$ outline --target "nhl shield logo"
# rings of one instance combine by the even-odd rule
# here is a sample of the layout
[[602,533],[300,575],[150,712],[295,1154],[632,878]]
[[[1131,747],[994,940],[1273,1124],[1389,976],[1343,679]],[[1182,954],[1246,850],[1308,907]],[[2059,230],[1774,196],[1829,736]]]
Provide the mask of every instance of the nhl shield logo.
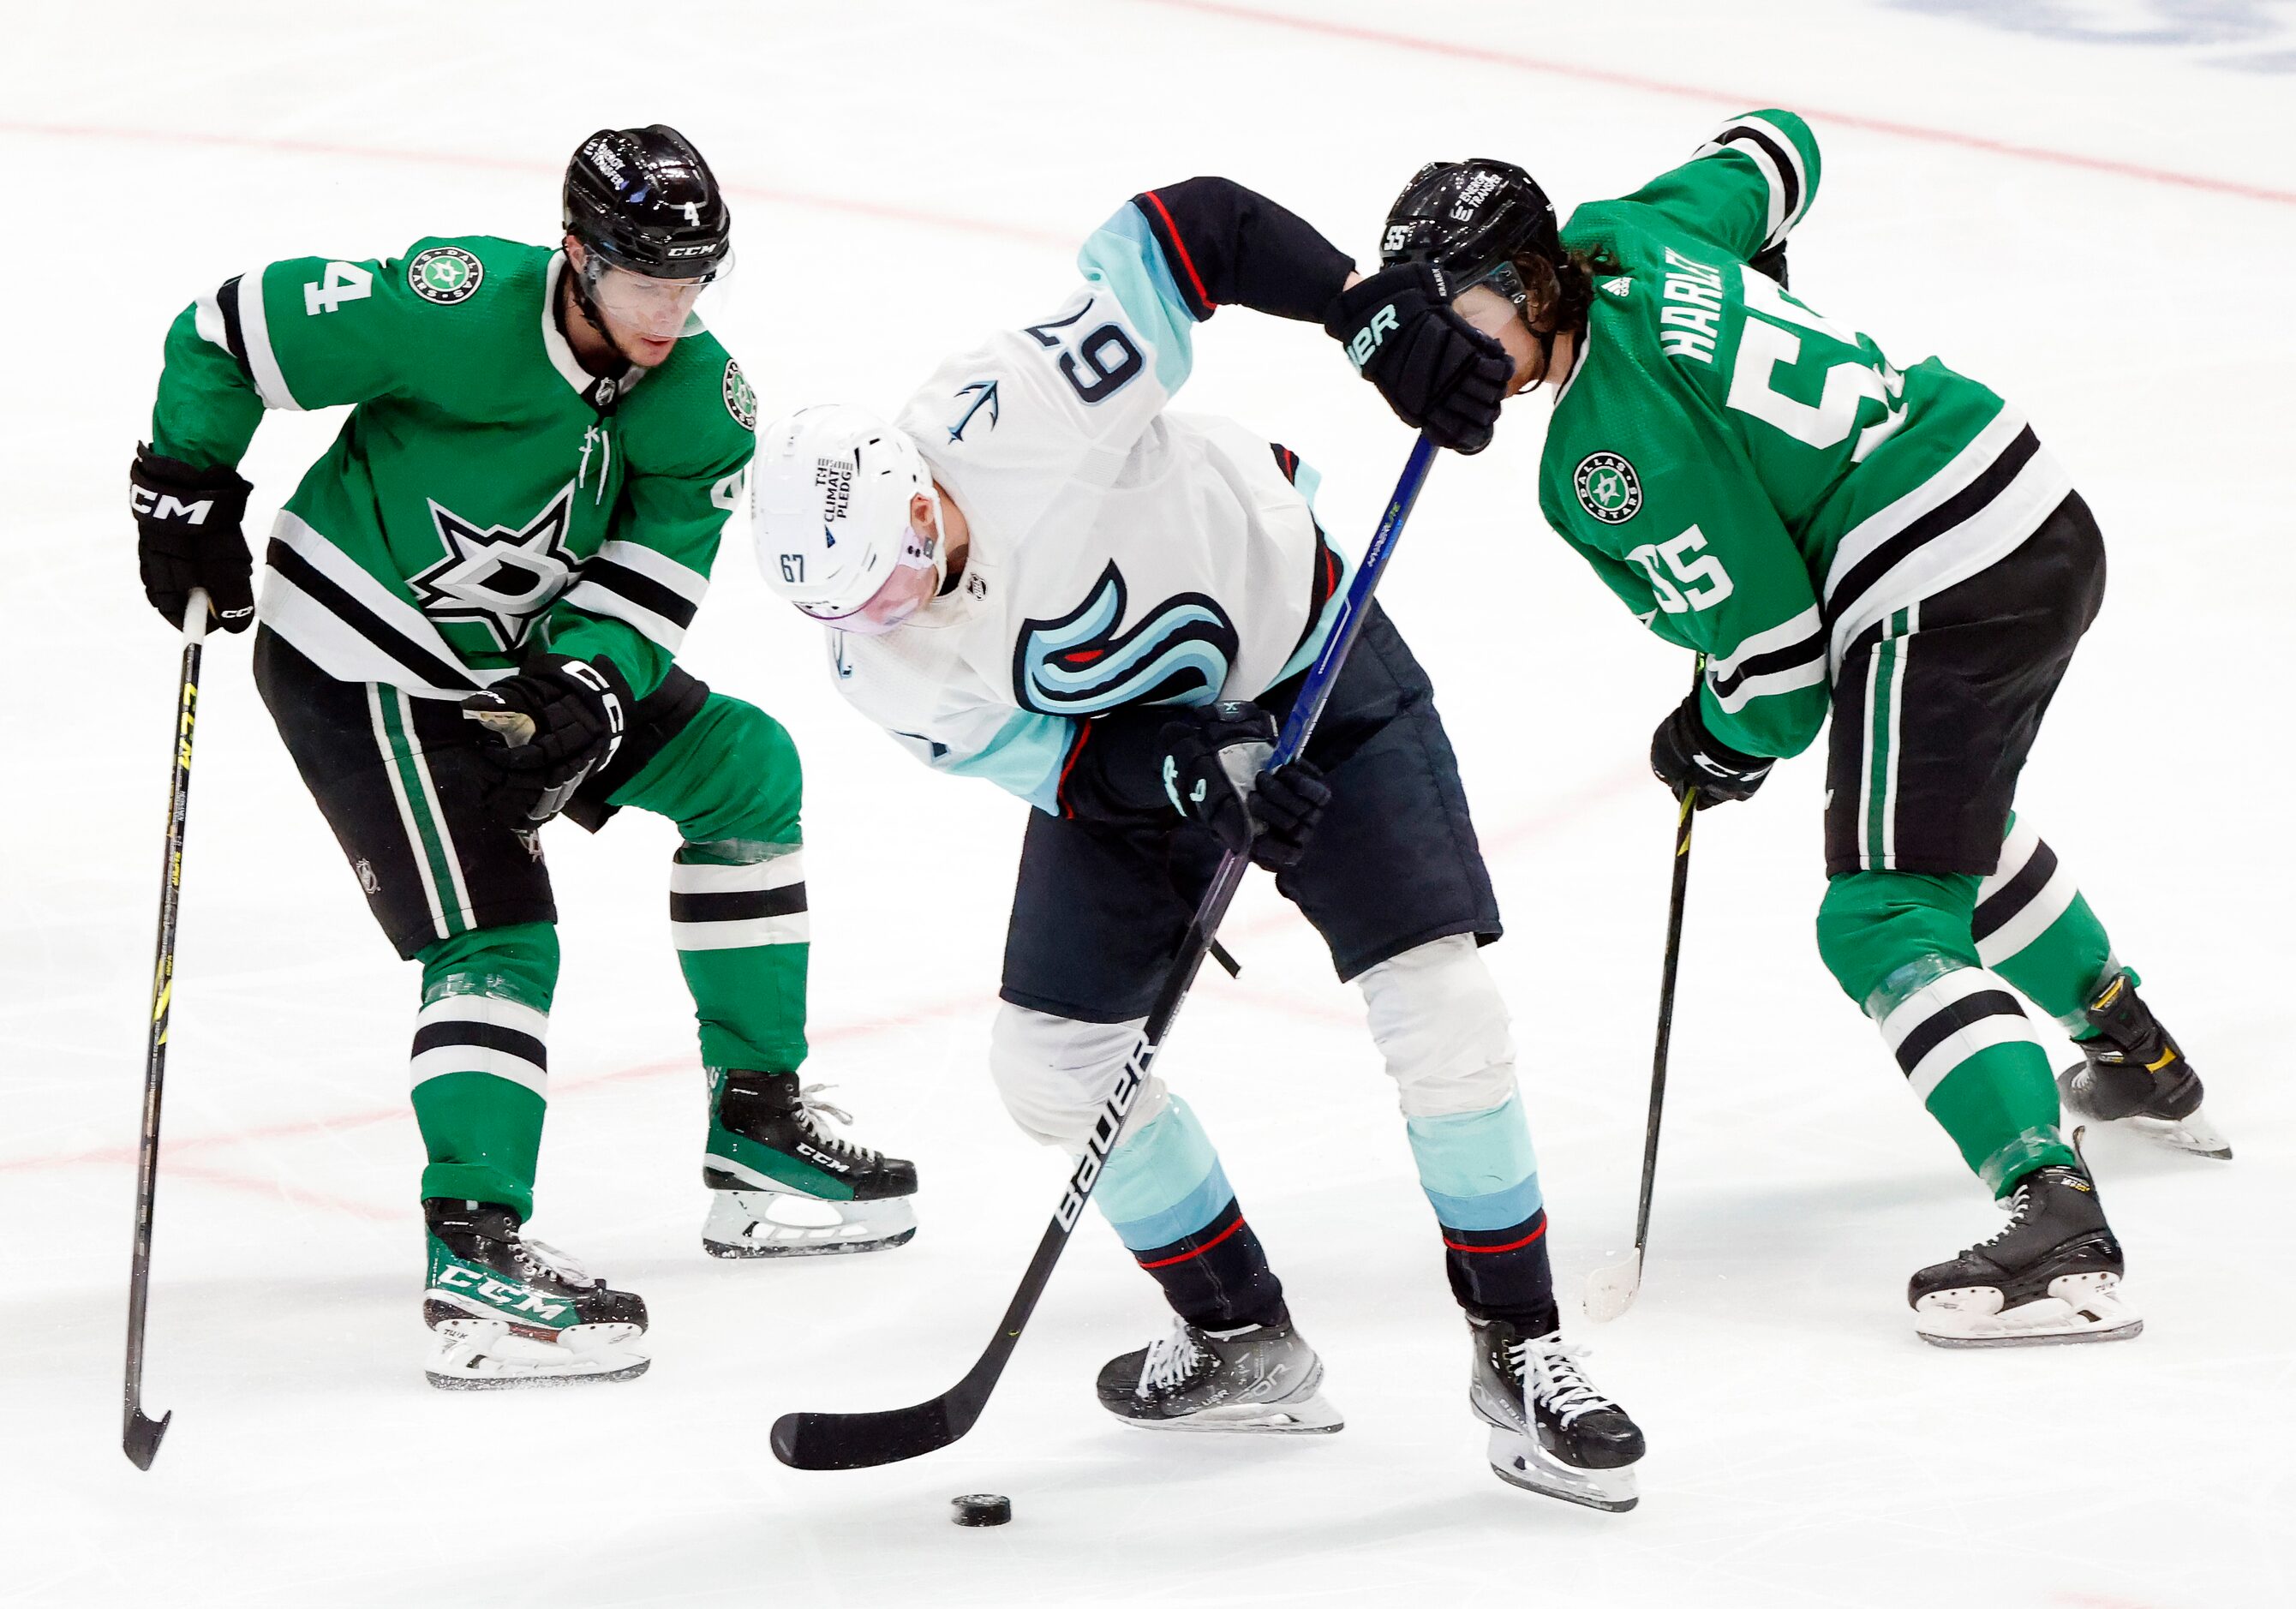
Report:
[[474,254],[456,247],[434,247],[419,253],[408,265],[408,282],[411,289],[421,298],[436,304],[451,305],[465,300],[478,290],[484,277],[484,266]]
[[1620,524],[1632,519],[1644,501],[1638,478],[1629,461],[1617,454],[1605,451],[1589,455],[1578,464],[1574,473],[1574,488],[1583,509],[1595,519],[1606,524]]

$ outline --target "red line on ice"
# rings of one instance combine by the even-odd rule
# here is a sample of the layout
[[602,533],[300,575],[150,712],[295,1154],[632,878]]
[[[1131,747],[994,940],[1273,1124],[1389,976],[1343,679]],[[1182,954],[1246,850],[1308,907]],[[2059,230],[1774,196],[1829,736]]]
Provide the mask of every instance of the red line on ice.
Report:
[[[313,156],[544,175],[555,178],[562,171],[556,164],[479,154],[365,146],[324,141],[189,131],[166,131],[86,125],[66,125],[0,119],[0,134],[74,139],[100,139],[165,145],[197,145],[291,156]],[[875,202],[848,196],[831,196],[727,182],[724,187],[733,196],[776,204],[816,209],[1070,249],[1078,242],[1078,234]]]
[[[1628,72],[1537,58],[1506,51],[1456,43],[1211,0],[1141,0],[1142,4],[1220,17],[1582,81],[1612,85],[1649,94],[1751,107],[1774,103],[1762,95],[1675,82]],[[1948,145],[2178,187],[2296,206],[2296,192],[2054,149],[2026,145],[1952,129],[1906,123],[1804,104],[1792,108],[1824,122],[1920,142]]]

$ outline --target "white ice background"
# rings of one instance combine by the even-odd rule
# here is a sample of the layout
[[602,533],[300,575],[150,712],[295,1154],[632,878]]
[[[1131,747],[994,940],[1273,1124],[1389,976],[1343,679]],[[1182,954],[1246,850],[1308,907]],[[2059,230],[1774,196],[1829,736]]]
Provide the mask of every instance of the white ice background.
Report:
[[[2043,1605],[2110,1609],[2296,1602],[2288,1443],[2291,513],[2296,8],[2285,4],[1394,3],[10,6],[0,61],[0,1602],[45,1605]],[[739,299],[723,327],[767,411],[845,398],[890,407],[946,352],[1064,293],[1074,242],[1136,190],[1216,171],[1281,198],[1367,259],[1388,199],[1429,156],[1526,161],[1565,205],[1620,192],[1680,158],[1709,125],[1763,104],[1809,116],[1825,153],[1824,191],[1792,246],[1796,290],[1901,361],[1935,351],[2016,399],[2098,513],[2113,565],[2106,608],[2054,707],[2019,802],[2075,871],[2209,1082],[2229,1167],[2094,1139],[2092,1155],[2148,1324],[2129,1345],[1952,1354],[1921,1345],[1903,1306],[1905,1276],[1999,1222],[1816,956],[1820,765],[1785,764],[1759,800],[1701,819],[1653,1252],[1640,1303],[1595,1345],[1595,1375],[1645,1426],[1639,1511],[1606,1516],[1517,1493],[1490,1476],[1464,1400],[1464,1331],[1358,1000],[1336,984],[1313,933],[1256,880],[1230,930],[1241,981],[1209,976],[1169,1047],[1165,1068],[1207,1121],[1349,1418],[1344,1433],[1295,1441],[1159,1438],[1127,1430],[1095,1406],[1091,1377],[1163,1326],[1160,1306],[1095,1217],[974,1434],[931,1458],[864,1474],[783,1469],[766,1427],[794,1407],[888,1408],[939,1391],[964,1370],[989,1329],[1059,1188],[1062,1163],[1006,1123],[983,1068],[1021,806],[982,784],[934,777],[833,696],[810,633],[759,586],[738,536],[727,541],[687,661],[791,728],[808,767],[815,1076],[862,1118],[859,1137],[918,1160],[922,1228],[884,1256],[725,1265],[702,1254],[696,1162],[703,1120],[686,1006],[664,927],[672,832],[643,816],[550,834],[566,959],[537,1227],[648,1298],[652,1371],[635,1385],[554,1392],[447,1395],[423,1383],[417,1140],[403,1062],[416,978],[392,960],[249,681],[244,638],[209,650],[193,792],[146,1401],[177,1416],[153,1471],[139,1474],[116,1436],[147,968],[169,738],[173,637],[140,598],[122,472],[145,426],[167,322],[202,289],[280,256],[395,253],[425,234],[554,233],[556,173],[580,136],[601,125],[672,121],[695,137],[734,190]],[[1661,650],[1539,524],[1534,474],[1544,404],[1521,403],[1477,459],[1439,464],[1385,590],[1435,679],[1511,928],[1489,954],[1514,1014],[1565,1291],[1631,1234],[1667,873],[1669,807],[1642,768],[1650,725],[1679,696],[1683,656]],[[1239,416],[1325,471],[1322,510],[1335,536],[1365,535],[1409,444],[1318,331],[1223,311],[1202,332],[1186,406]],[[247,463],[258,541],[334,415],[271,417]],[[1010,1494],[1008,1529],[961,1531],[950,1496]]]

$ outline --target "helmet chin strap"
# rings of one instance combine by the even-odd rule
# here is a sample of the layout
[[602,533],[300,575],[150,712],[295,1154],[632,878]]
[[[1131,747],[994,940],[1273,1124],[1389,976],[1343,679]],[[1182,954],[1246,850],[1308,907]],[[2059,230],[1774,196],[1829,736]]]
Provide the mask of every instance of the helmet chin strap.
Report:
[[955,584],[948,572],[947,545],[942,517],[942,501],[939,487],[929,480],[927,495],[931,501],[933,532],[930,553],[935,575],[934,598],[946,595]]

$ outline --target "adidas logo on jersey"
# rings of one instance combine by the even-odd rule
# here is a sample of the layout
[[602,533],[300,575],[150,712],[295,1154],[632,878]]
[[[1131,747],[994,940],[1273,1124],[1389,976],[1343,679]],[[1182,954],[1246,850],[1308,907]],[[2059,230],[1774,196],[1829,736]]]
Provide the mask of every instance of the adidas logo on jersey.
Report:
[[1600,287],[1605,293],[1622,300],[1628,297],[1632,288],[1632,281],[1629,277],[1620,276],[1603,282]]

